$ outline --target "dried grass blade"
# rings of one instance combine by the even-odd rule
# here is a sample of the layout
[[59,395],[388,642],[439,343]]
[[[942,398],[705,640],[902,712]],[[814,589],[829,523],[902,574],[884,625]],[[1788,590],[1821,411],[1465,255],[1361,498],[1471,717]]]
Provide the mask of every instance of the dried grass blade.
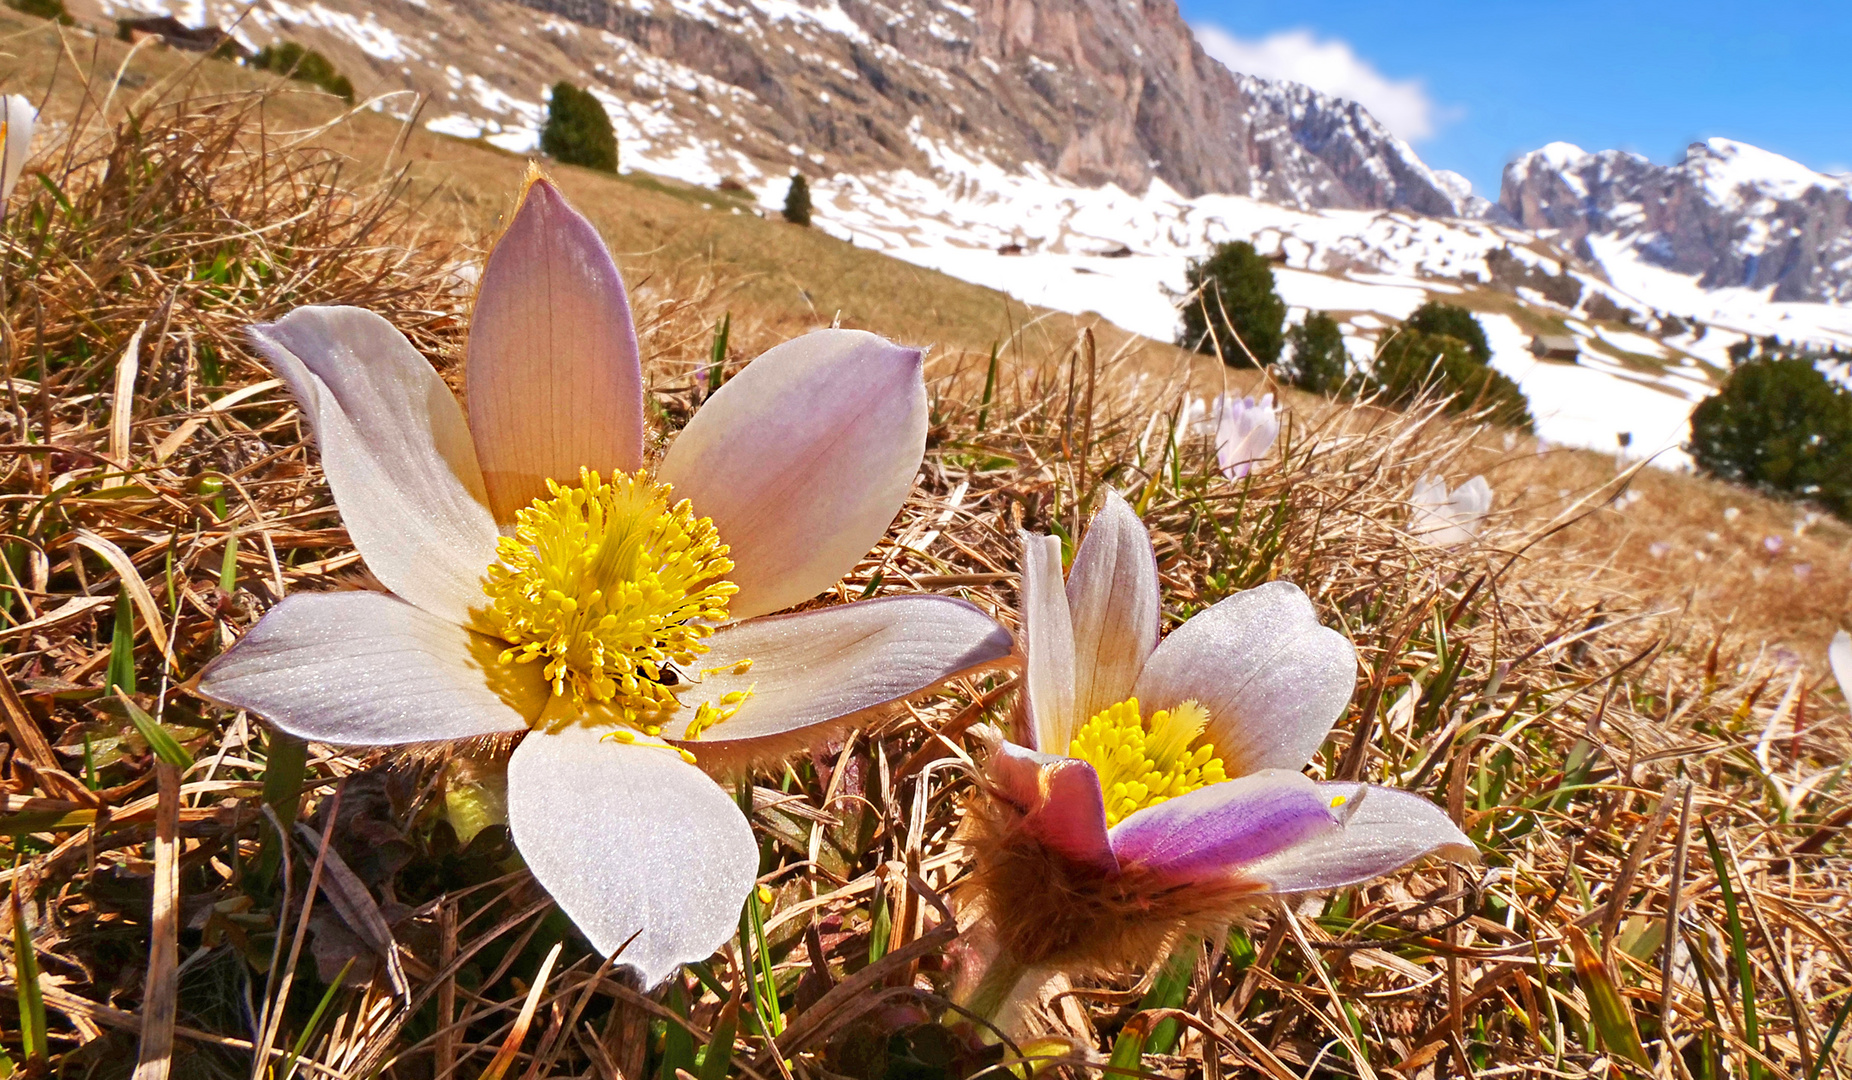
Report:
[[140,1050],[133,1080],[165,1080],[170,1071],[176,1013],[176,999],[179,895],[178,844],[180,797],[180,769],[164,760],[157,760],[155,767],[159,797],[155,822],[153,892],[149,965],[144,985]]
[[320,858],[325,860],[320,886],[344,921],[383,961],[394,992],[409,1006],[411,992],[398,953],[398,949],[390,928],[370,893],[331,844],[324,844],[321,837],[306,825],[296,824],[297,837]]
[[125,350],[116,367],[109,439],[110,457],[118,466],[118,470],[105,477],[101,485],[104,489],[122,485],[127,480],[120,470],[129,468],[134,386],[138,373],[142,339],[148,324],[144,320],[132,334]]
[[87,529],[80,528],[75,533],[74,542],[94,552],[105,560],[118,575],[124,588],[128,591],[152,640],[170,668],[177,669],[159,605],[131,559],[121,548],[109,540]]
[[510,1031],[482,1076],[480,1080],[500,1080],[514,1059],[529,1029],[555,963],[563,947],[562,941],[551,949],[540,968],[521,1009]]

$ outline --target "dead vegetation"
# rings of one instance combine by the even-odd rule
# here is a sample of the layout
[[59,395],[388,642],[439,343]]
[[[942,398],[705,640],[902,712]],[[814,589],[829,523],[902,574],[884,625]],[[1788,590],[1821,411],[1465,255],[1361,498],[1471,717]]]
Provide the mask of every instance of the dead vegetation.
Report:
[[[1047,1046],[972,1049],[943,1001],[958,937],[945,901],[965,866],[954,839],[971,789],[970,725],[1009,719],[1010,681],[992,677],[757,778],[751,797],[771,903],[750,901],[735,942],[647,996],[600,964],[514,859],[505,828],[470,821],[494,801],[496,761],[306,749],[188,695],[185,682],[285,592],[340,587],[359,571],[293,405],[240,339],[240,327],[308,302],[361,304],[394,319],[446,374],[454,373],[469,299],[457,276],[476,238],[431,233],[387,179],[358,181],[310,140],[267,133],[259,97],[183,98],[102,112],[106,84],[11,207],[3,232],[5,436],[0,458],[3,842],[12,857],[2,1025],[11,1066],[60,1075],[325,1076],[599,1076],[958,1078]],[[1772,649],[1758,608],[1674,605],[1596,514],[1622,487],[1594,455],[1542,458],[1419,407],[1405,414],[1299,400],[1275,457],[1238,484],[1214,475],[1207,441],[1184,424],[1183,383],[1032,324],[990,355],[954,351],[935,360],[933,424],[922,484],[887,539],[839,589],[842,599],[917,588],[958,593],[1012,621],[1017,526],[1077,537],[1105,484],[1128,493],[1157,540],[1169,621],[1266,579],[1297,581],[1362,659],[1352,708],[1312,766],[1318,776],[1378,779],[1427,792],[1482,846],[1481,867],[1434,866],[1256,918],[1215,941],[1182,943],[1167,968],[1078,986],[1047,1020],[1079,1045],[1061,1068],[1221,1076],[1481,1075],[1836,1076],[1848,1068],[1839,1033],[1852,997],[1844,859],[1846,706],[1828,679]],[[733,307],[730,347],[714,343],[729,283],[705,268],[656,274],[638,293],[656,422],[672,429],[709,385],[774,340],[782,320]],[[1415,479],[1485,470],[1515,499],[1481,548],[1424,548],[1401,530]],[[1742,496],[1771,521],[1788,511]]]

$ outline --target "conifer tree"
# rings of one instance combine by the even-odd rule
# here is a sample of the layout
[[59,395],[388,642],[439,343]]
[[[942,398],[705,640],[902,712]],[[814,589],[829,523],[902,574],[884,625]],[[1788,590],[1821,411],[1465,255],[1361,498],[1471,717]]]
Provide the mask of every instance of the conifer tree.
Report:
[[1197,351],[1220,354],[1226,363],[1238,366],[1268,365],[1278,360],[1284,340],[1283,327],[1287,307],[1276,293],[1270,263],[1247,242],[1220,243],[1208,259],[1192,261],[1187,271],[1189,291],[1182,307],[1183,329],[1179,344]]
[[1338,323],[1326,313],[1313,312],[1287,333],[1292,349],[1292,356],[1285,375],[1291,384],[1309,392],[1329,395],[1337,392],[1345,381],[1348,371],[1348,355]]
[[554,85],[549,103],[548,119],[541,138],[541,151],[561,162],[607,172],[616,172],[618,159],[616,139],[608,114],[595,95],[562,80]]
[[1732,350],[1736,363],[1718,391],[1697,406],[1690,418],[1691,440],[1686,446],[1699,470],[1722,479],[1744,484],[1772,493],[1813,500],[1841,517],[1852,517],[1852,395],[1819,370],[1818,361],[1838,362],[1848,359],[1835,351],[1823,356],[1787,348],[1769,338],[1757,349]]
[[806,227],[811,224],[812,206],[806,178],[802,173],[793,173],[783,209],[783,216],[787,222]]

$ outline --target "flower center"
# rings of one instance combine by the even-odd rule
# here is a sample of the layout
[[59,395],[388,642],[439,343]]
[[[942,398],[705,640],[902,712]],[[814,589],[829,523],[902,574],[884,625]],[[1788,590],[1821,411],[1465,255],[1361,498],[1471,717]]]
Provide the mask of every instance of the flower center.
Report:
[[1209,718],[1209,712],[1196,701],[1185,701],[1171,710],[1161,710],[1143,720],[1136,697],[1107,707],[1082,725],[1071,740],[1067,756],[1088,762],[1099,775],[1109,828],[1135,812],[1227,779],[1224,764],[1206,740],[1193,748]]
[[578,486],[565,487],[549,479],[550,499],[539,499],[517,513],[515,535],[498,540],[498,561],[488,568],[485,588],[499,633],[511,646],[500,655],[503,663],[541,663],[555,695],[608,706],[628,724],[655,736],[664,718],[681,706],[670,689],[684,679],[674,665],[688,665],[709,649],[704,640],[726,616],[728,602],[738,587],[723,578],[734,566],[710,518],[696,518],[687,499],[670,505],[670,485],[652,482],[645,472],[617,473],[606,483],[597,472],[582,469]]

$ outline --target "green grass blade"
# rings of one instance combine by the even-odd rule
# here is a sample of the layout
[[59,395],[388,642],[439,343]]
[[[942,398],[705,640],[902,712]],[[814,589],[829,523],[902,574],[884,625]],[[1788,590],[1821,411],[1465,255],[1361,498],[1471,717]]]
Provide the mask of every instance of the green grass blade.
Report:
[[124,707],[131,721],[154,754],[163,761],[184,771],[194,765],[194,758],[173,736],[167,728],[118,690],[117,697]]
[[1818,1080],[1830,1058],[1838,1037],[1852,1009],[1852,1001],[1848,1001],[1840,1011],[1824,1036],[1819,1050],[1816,1055],[1809,1073],[1807,1080]]
[[884,891],[877,889],[874,901],[874,912],[871,923],[868,952],[868,963],[873,964],[886,954],[892,930],[891,917]]
[[698,1074],[699,1080],[727,1080],[732,1049],[739,1025],[739,1002],[736,996],[727,999],[712,1030],[712,1039],[706,1048]]
[[24,918],[16,880],[10,895],[14,928],[15,966],[22,1050],[26,1059],[43,1062],[47,1053],[47,1023],[40,985],[35,948]]
[[1611,1053],[1650,1069],[1650,1064],[1639,1036],[1631,1009],[1616,983],[1607,964],[1591,945],[1586,934],[1578,927],[1571,925],[1565,930],[1573,955],[1576,977],[1589,1003],[1590,1019],[1602,1044]]
[[1000,348],[997,342],[992,343],[985,384],[976,425],[977,432],[982,433],[987,430],[987,424],[994,393],[999,364]]
[[[1701,827],[1717,877],[1724,905],[1732,955],[1737,970],[1739,987],[1743,1007],[1742,1028],[1744,1043],[1759,1050],[1763,1049],[1759,1034],[1759,1022],[1752,966],[1749,959],[1744,928],[1726,860],[1708,822],[1700,822]],[[1760,1080],[1764,1072],[1759,1061],[1752,1057],[1746,1057],[1745,1073],[1749,1080]]]
[[116,605],[109,658],[106,671],[105,690],[119,689],[125,693],[134,693],[136,689],[134,647],[135,626],[133,606],[128,592],[125,588],[120,591]]
[[725,376],[725,366],[730,336],[730,310],[716,324],[710,351],[709,365],[706,371],[707,381],[706,396],[710,396],[722,386]]
[[219,585],[222,592],[231,593],[235,591],[237,586],[237,572],[238,538],[236,532],[229,532],[226,538],[224,552],[220,570]]
[[[665,1024],[662,1054],[659,1069],[659,1080],[677,1080],[678,1069],[693,1073],[696,1066],[694,1038],[686,1026],[669,1019]],[[666,985],[662,1004],[677,1016],[686,1019],[690,1010],[682,975],[678,973]]]

